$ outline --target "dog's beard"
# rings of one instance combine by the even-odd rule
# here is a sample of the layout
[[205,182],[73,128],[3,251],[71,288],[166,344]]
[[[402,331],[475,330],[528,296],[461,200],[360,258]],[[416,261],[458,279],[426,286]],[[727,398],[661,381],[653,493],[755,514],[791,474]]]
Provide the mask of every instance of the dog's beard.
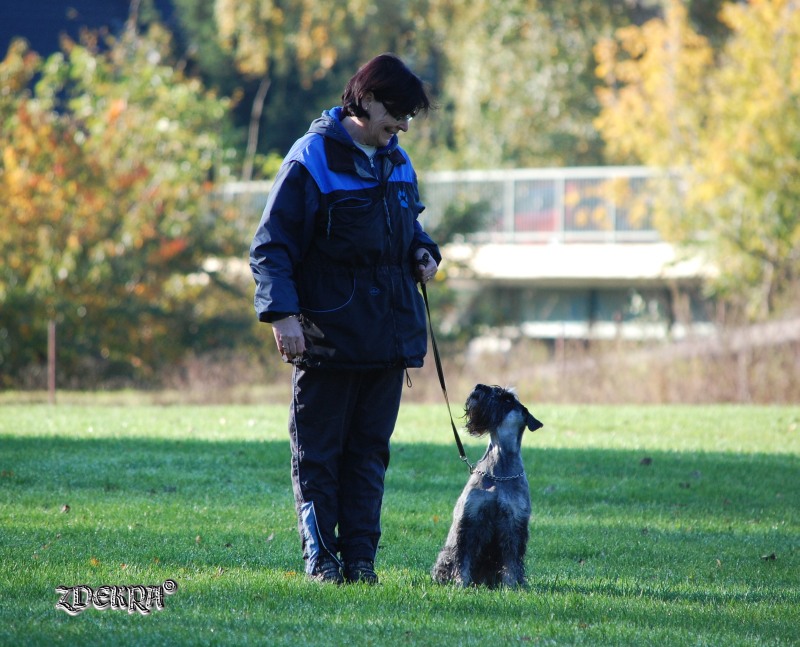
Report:
[[482,436],[499,426],[512,410],[519,408],[523,413],[523,424],[533,431],[543,426],[519,401],[513,391],[505,389],[499,386],[488,386],[478,383],[469,396],[465,405],[466,431],[473,436]]

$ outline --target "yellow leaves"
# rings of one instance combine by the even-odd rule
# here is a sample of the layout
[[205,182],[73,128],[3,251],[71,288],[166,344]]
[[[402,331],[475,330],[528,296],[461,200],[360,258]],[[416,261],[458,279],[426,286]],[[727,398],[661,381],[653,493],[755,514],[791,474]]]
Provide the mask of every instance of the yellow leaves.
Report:
[[743,31],[750,22],[753,15],[758,16],[758,21],[772,32],[776,31],[786,22],[791,21],[791,14],[797,11],[796,3],[792,0],[751,0],[743,6],[730,2],[723,5],[720,12],[720,18],[732,31]]
[[81,249],[81,245],[80,240],[78,236],[75,232],[71,232],[67,237],[66,244],[66,249],[73,253]]
[[6,97],[12,98],[19,94],[27,87],[39,64],[40,58],[36,53],[31,51],[24,39],[14,38],[7,51],[6,56],[0,63],[0,102]]
[[661,40],[659,23],[652,21],[647,23],[641,28],[634,26],[629,26],[618,29],[616,35],[623,49],[631,59],[636,59],[640,58],[647,52],[648,46],[653,47],[658,45]]
[[603,110],[596,122],[612,155],[634,155],[644,163],[681,169],[680,189],[658,199],[665,204],[656,211],[671,214],[670,233],[685,237],[702,230],[720,257],[721,280],[743,292],[750,285],[763,313],[769,310],[771,295],[781,288],[774,282],[797,273],[791,241],[800,241],[800,184],[795,179],[798,175],[797,152],[800,148],[800,7],[788,0],[753,0],[747,3],[726,3],[721,16],[732,32],[715,62],[705,39],[690,29],[682,3],[669,2],[664,20],[651,21],[640,28],[628,28],[617,33],[614,42],[601,42],[595,49],[599,74],[606,86],[597,94]]
[[698,126],[703,102],[702,86],[712,58],[711,48],[704,38],[692,32],[688,24],[686,10],[680,2],[669,2],[665,19],[651,20],[640,27],[632,26],[617,30],[614,41],[602,41],[594,48],[598,62],[598,75],[605,80],[605,87],[597,95],[603,109],[594,124],[602,133],[611,153],[625,159],[632,157],[647,164],[658,165],[678,163],[681,156],[677,149],[692,144],[692,130]]
[[[0,184],[3,188],[2,192],[9,207],[20,199],[24,194],[27,175],[25,171],[20,165],[17,152],[11,145],[4,147],[3,154],[3,161],[4,169],[0,176]],[[25,214],[20,214],[24,218]]]
[[619,48],[617,41],[611,38],[602,38],[596,44],[593,51],[597,64],[595,71],[597,77],[606,80],[607,85],[612,85],[617,78],[614,74],[615,68],[615,62],[618,56]]
[[311,0],[298,0],[288,3],[277,3],[270,0],[216,0],[214,7],[220,45],[232,54],[240,72],[252,77],[263,77],[271,73],[270,62],[286,67],[296,64],[302,85],[310,85],[312,80],[324,77],[336,62],[339,51],[347,48],[344,39],[352,38],[352,24],[365,19],[366,11],[354,9],[357,2],[351,2],[343,6],[321,3]]
[[8,145],[4,147],[3,154],[3,162],[5,169],[6,173],[15,171],[18,167],[17,155],[15,150],[12,146]]

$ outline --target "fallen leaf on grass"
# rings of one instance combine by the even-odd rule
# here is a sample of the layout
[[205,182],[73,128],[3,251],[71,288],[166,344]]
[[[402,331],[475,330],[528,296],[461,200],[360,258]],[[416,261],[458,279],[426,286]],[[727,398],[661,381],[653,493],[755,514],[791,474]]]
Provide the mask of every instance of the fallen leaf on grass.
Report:
[[91,557],[89,561],[89,563],[92,567],[96,567],[100,566],[101,563],[99,559],[95,557]]

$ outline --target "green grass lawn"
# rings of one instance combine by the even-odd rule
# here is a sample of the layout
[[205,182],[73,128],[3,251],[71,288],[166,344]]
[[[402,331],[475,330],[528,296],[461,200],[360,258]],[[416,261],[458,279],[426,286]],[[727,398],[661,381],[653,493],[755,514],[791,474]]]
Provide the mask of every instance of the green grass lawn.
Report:
[[[289,479],[286,407],[25,406],[6,404],[0,407],[0,644],[285,645],[796,645],[800,639],[800,407],[649,407],[531,406],[546,427],[525,437],[524,449],[533,507],[527,562],[529,586],[524,590],[459,589],[432,584],[429,572],[448,529],[453,506],[468,474],[458,457],[444,406],[403,405],[393,445],[377,567],[381,586],[319,586],[304,579]],[[56,608],[58,586],[160,584],[171,578],[179,587],[152,615],[89,608],[75,618]],[[481,456],[484,442],[464,438],[472,461]]]

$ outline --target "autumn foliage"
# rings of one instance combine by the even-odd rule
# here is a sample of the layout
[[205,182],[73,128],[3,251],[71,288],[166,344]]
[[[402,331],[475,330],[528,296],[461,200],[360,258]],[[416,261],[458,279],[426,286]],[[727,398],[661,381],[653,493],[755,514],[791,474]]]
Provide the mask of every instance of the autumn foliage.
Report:
[[758,0],[724,4],[720,18],[731,32],[720,52],[713,51],[708,41],[692,30],[683,2],[668,1],[664,17],[618,31],[615,38],[601,41],[594,49],[599,63],[597,71],[606,85],[599,93],[602,109],[596,123],[617,161],[642,163],[667,169],[675,181],[666,185],[659,204],[661,232],[672,240],[701,248],[720,270],[714,287],[718,295],[739,305],[751,318],[764,318],[794,306],[800,275],[800,6],[795,0]]
[[39,363],[44,354],[47,321],[56,321],[59,332],[59,359],[65,376],[95,371],[99,378],[110,374],[145,375],[185,351],[189,329],[198,327],[197,306],[208,294],[200,294],[192,278],[204,273],[203,262],[212,256],[228,256],[239,251],[231,229],[225,227],[225,213],[211,215],[209,198],[214,174],[224,172],[222,139],[227,103],[162,61],[168,44],[165,34],[154,29],[144,37],[130,28],[117,39],[99,42],[89,34],[81,43],[65,42],[62,51],[44,60],[16,40],[0,65],[0,220],[0,332],[0,384],[14,384],[22,368]]

